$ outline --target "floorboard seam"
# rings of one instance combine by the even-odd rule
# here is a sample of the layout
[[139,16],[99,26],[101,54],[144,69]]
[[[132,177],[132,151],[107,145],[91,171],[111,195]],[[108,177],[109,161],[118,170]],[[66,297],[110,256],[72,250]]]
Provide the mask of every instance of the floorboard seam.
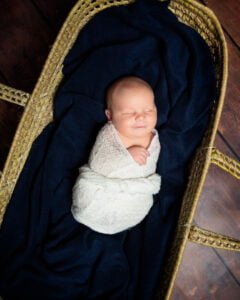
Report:
[[52,32],[52,33],[56,34],[56,31],[54,27],[49,20],[49,19],[43,12],[35,2],[36,1],[32,0],[31,3],[36,10],[36,11],[44,22],[46,23],[49,28]]
[[1,70],[0,71],[0,75],[5,82],[0,82],[0,83],[4,84],[9,85],[9,82],[7,78]]
[[[218,250],[212,247],[210,247],[212,251],[216,254],[218,258],[222,263],[231,276],[238,286],[240,286],[240,281],[238,279],[231,270],[225,260],[222,256],[218,251]],[[194,220],[193,223],[195,226],[199,227],[198,223]],[[226,251],[228,251],[227,249]]]
[[[240,286],[240,281],[238,279],[231,270],[225,260],[219,252],[218,250],[213,248],[212,250],[215,252],[219,259],[223,264],[228,271],[231,276],[238,286]],[[228,251],[227,249],[226,251]]]
[[240,157],[237,153],[233,148],[231,145],[220,131],[218,129],[217,133],[222,140],[223,142],[229,149],[235,157],[236,159],[240,161]]
[[[240,51],[240,47],[237,42],[236,42],[232,36],[228,31],[225,26],[224,27],[222,23],[221,26],[224,32],[224,34],[226,34],[231,41],[238,50],[239,51]],[[216,13],[215,13],[211,7],[209,7],[207,3],[203,0],[199,0],[199,2],[207,7],[212,10],[218,19],[220,23],[221,23]]]

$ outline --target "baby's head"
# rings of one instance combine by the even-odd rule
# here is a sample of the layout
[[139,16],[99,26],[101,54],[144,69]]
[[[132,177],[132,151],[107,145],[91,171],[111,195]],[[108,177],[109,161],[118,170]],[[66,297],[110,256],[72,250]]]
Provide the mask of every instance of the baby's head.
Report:
[[150,134],[156,125],[157,119],[157,111],[154,100],[154,92],[149,84],[140,78],[132,76],[128,76],[119,79],[112,84],[107,91],[107,108],[105,111],[108,120],[111,121],[119,133],[123,136],[129,138],[141,138]]

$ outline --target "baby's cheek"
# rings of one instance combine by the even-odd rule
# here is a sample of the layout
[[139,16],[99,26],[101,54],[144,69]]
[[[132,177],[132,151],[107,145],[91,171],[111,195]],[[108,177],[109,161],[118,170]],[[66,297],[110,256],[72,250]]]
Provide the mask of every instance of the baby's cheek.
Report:
[[129,120],[123,119],[125,120],[121,119],[114,123],[113,124],[118,131],[122,133],[123,133],[127,132],[129,127],[130,127],[131,123],[131,121]]
[[150,121],[152,124],[154,128],[157,122],[157,115],[154,115],[150,117]]
[[154,114],[153,118],[152,116],[152,121],[154,125],[154,128],[157,123],[157,114]]
[[134,122],[134,119],[131,117],[126,117],[121,121],[121,125],[124,127],[127,127]]

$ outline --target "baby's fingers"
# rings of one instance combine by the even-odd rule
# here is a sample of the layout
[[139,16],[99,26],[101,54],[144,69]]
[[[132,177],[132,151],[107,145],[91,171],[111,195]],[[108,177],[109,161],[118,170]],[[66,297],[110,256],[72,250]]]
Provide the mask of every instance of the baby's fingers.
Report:
[[137,158],[136,161],[139,165],[143,165],[147,163],[146,162],[145,160],[141,158]]
[[147,158],[145,154],[144,152],[144,154],[140,154],[138,157],[138,161],[140,165],[146,164]]
[[150,155],[148,150],[147,150],[143,148],[140,153],[140,154],[146,158]]

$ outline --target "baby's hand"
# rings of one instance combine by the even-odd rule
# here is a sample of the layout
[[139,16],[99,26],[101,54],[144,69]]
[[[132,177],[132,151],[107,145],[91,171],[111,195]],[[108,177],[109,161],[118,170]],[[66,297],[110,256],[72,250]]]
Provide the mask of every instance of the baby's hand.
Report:
[[147,158],[149,156],[149,152],[143,147],[139,146],[132,146],[128,148],[127,149],[133,158],[139,165],[143,165],[146,164]]

